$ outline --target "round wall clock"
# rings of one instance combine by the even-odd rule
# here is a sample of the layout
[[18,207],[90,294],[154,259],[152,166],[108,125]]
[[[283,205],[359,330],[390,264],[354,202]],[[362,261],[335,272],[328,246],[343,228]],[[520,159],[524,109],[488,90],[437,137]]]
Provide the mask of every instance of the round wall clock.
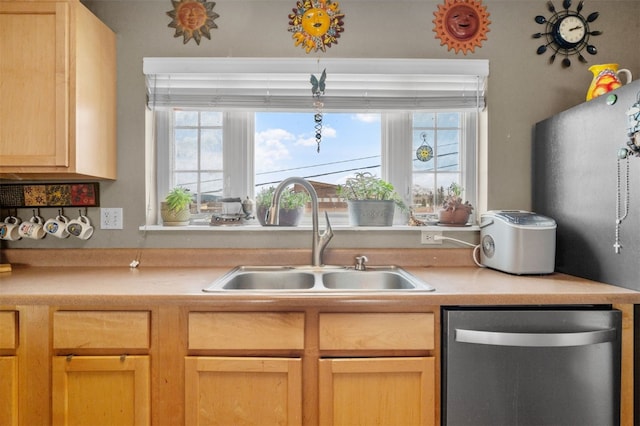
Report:
[[541,15],[534,17],[537,23],[545,26],[544,32],[533,33],[533,38],[544,38],[546,42],[537,48],[537,54],[541,55],[549,50],[553,52],[549,60],[550,64],[554,62],[558,54],[564,57],[561,63],[564,68],[570,67],[571,63],[570,56],[577,55],[578,60],[583,63],[587,63],[586,59],[582,54],[583,50],[594,56],[597,52],[596,47],[588,42],[590,37],[601,35],[602,31],[591,31],[589,25],[598,18],[599,12],[594,12],[585,17],[582,13],[584,1],[579,1],[575,11],[570,9],[572,4],[572,0],[563,0],[562,4],[563,10],[557,10],[550,0],[547,4],[547,8],[552,15],[548,18]]
[[293,13],[289,14],[289,27],[288,31],[293,33],[292,37],[294,41],[295,46],[301,46],[308,53],[313,50],[315,51],[320,50],[324,51],[333,44],[337,44],[337,40],[343,30],[343,21],[344,15],[340,11],[338,3],[330,0],[301,0],[296,3],[296,8],[293,8]]
[[466,55],[467,51],[474,52],[475,47],[482,47],[482,41],[487,40],[486,33],[490,31],[488,27],[491,22],[488,18],[490,15],[482,4],[481,0],[445,0],[444,4],[438,6],[438,10],[434,13],[435,19],[432,21],[436,27],[433,30],[441,41],[440,45],[447,45],[449,51],[454,49],[455,53],[461,51]]

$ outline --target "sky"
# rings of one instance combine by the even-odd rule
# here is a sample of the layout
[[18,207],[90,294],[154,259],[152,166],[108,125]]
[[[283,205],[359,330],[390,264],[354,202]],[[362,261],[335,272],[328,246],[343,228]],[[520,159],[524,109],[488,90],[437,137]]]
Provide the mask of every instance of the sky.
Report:
[[319,154],[315,137],[314,113],[283,113],[267,112],[256,114],[255,123],[255,158],[256,186],[267,183],[273,185],[289,176],[298,176],[313,180],[336,184],[344,183],[345,179],[354,173],[355,168],[376,166],[367,170],[380,177],[380,146],[381,134],[379,114],[333,113],[323,113],[321,144]]

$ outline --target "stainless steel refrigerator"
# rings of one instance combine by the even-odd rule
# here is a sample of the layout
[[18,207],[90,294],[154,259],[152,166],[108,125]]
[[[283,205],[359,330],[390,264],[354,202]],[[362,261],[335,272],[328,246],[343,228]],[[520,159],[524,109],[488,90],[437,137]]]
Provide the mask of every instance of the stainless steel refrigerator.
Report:
[[[625,147],[629,139],[627,134],[628,124],[627,112],[640,98],[640,81],[635,81],[618,89],[564,111],[536,124],[534,131],[533,146],[532,206],[535,212],[551,217],[557,221],[556,271],[562,272],[640,291],[640,157],[633,156],[627,161],[618,161],[618,150]],[[636,385],[638,390],[640,369],[638,320],[640,311],[636,305],[636,353],[635,357]],[[629,212],[619,225],[619,241],[621,248],[616,253],[616,221],[624,216],[626,200]],[[635,391],[635,423],[640,425],[640,392]],[[629,186],[627,190],[627,166]]]

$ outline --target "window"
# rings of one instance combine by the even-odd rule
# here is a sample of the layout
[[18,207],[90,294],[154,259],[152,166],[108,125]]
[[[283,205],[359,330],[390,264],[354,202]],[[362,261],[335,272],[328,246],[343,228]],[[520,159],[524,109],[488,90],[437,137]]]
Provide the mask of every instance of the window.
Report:
[[[323,210],[328,211],[334,224],[347,224],[346,206],[335,194],[335,188],[355,173],[366,171],[393,181],[398,191],[413,208],[416,214],[435,212],[451,183],[474,186],[474,175],[468,176],[466,164],[474,162],[474,157],[466,154],[474,142],[473,112],[421,112],[394,114],[384,113],[324,113],[320,153],[316,152],[313,113],[287,112],[255,112],[244,114],[229,112],[176,109],[164,114],[169,124],[169,145],[159,148],[160,153],[171,152],[159,169],[161,174],[168,172],[171,177],[162,193],[177,185],[189,188],[194,194],[196,219],[208,223],[211,213],[219,207],[218,201],[224,197],[254,197],[263,188],[276,185],[287,176],[301,176],[312,182],[318,191]],[[235,123],[235,128],[242,129],[251,124],[243,120],[253,117],[253,138],[241,138],[231,129],[223,127],[223,123]],[[422,162],[416,155],[416,149],[426,145],[432,150],[432,157]],[[256,173],[247,180],[233,179],[232,174],[248,176],[252,169]],[[383,136],[382,127],[393,129]],[[253,158],[242,154],[246,152],[255,152]],[[383,165],[396,172],[383,172]],[[402,138],[402,134],[412,134],[411,139]],[[406,189],[398,182],[410,182]],[[383,156],[383,152],[392,152],[396,155]],[[410,168],[403,167],[410,162],[414,165]],[[404,123],[411,128],[403,128]],[[223,164],[229,169],[225,172]]]
[[[323,187],[321,198],[332,203],[332,189],[355,171],[370,171],[390,181],[405,200],[418,213],[433,212],[452,182],[464,187],[465,198],[476,203],[476,170],[477,118],[484,103],[484,87],[488,66],[487,61],[363,60],[322,60],[327,67],[327,90],[332,95],[323,97],[324,109],[320,154],[316,154],[313,103],[310,95],[308,70],[321,66],[316,60],[227,59],[183,58],[145,58],[149,105],[157,119],[157,192],[160,199],[173,185],[187,186],[195,193],[197,220],[205,221],[221,197],[255,197],[256,190],[263,186],[274,185],[286,176],[301,176]],[[418,159],[415,151],[426,146],[432,154]],[[339,205],[332,214],[340,215]]]

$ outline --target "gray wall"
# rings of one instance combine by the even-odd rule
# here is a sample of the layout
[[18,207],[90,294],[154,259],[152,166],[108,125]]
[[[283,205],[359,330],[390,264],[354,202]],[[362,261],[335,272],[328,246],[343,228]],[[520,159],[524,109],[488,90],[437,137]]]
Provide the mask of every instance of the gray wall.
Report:
[[[445,1],[377,0],[345,0],[339,3],[345,15],[345,30],[338,43],[317,57],[453,58],[490,59],[490,71],[488,102],[488,145],[484,147],[486,157],[481,164],[481,209],[531,208],[531,150],[532,128],[535,123],[583,101],[592,76],[587,66],[576,62],[568,69],[562,69],[559,63],[548,65],[549,54],[538,56],[535,51],[540,42],[530,37],[542,28],[532,20],[538,14],[549,16],[544,0],[484,0],[491,22],[487,40],[474,53],[456,54],[440,45],[433,32],[433,12]],[[242,237],[229,233],[192,233],[179,235],[172,233],[143,233],[137,230],[145,218],[144,181],[145,136],[144,117],[145,88],[141,67],[144,56],[308,57],[302,49],[294,46],[288,28],[288,16],[296,0],[218,0],[214,10],[221,16],[215,21],[219,28],[212,31],[212,40],[203,39],[199,46],[192,41],[185,45],[167,25],[171,20],[165,13],[172,8],[171,1],[84,1],[84,3],[118,34],[118,181],[101,184],[101,206],[106,207],[124,207],[125,230],[121,231],[103,231],[99,229],[89,241],[55,241],[51,238],[36,242],[18,241],[7,246],[18,248],[23,247],[201,247],[242,245],[238,238],[246,238],[247,245],[298,244],[267,236]],[[599,11],[601,15],[591,28],[604,31],[603,35],[592,40],[599,50],[597,56],[588,58],[591,64],[617,62],[640,77],[640,2],[636,0],[587,1],[583,12]],[[414,244],[400,236],[389,245],[404,246]],[[298,231],[300,242],[306,248],[308,235]],[[95,222],[100,218],[95,208],[88,213]],[[560,0],[553,1],[560,8]]]

